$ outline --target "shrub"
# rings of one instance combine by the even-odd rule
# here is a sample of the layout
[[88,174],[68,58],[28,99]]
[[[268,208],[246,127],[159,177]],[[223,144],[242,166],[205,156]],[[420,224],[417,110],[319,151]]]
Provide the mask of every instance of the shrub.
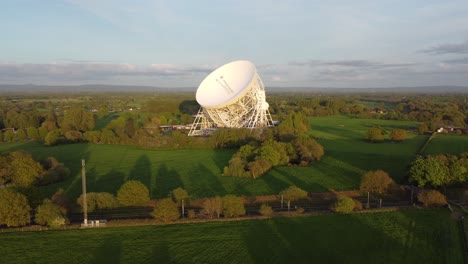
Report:
[[187,213],[187,217],[190,219],[192,219],[196,218],[196,214],[194,209],[189,209]]
[[41,176],[38,181],[38,185],[47,185],[65,180],[70,174],[70,170],[62,164],[59,165],[44,172]]
[[58,205],[54,204],[50,199],[46,199],[42,204],[38,206],[36,215],[35,216],[35,222],[41,225],[46,225],[52,227],[58,227],[64,225],[69,222],[66,216],[66,210]]
[[259,210],[259,213],[264,216],[269,217],[271,217],[273,214],[273,210],[271,206],[264,204],[262,204]]
[[354,209],[355,211],[359,211],[363,209],[363,205],[362,204],[359,200],[353,199],[354,205]]
[[69,141],[74,142],[79,142],[83,137],[82,133],[78,131],[71,130],[64,133],[65,138]]
[[227,195],[222,198],[223,204],[223,212],[224,216],[228,218],[237,217],[245,214],[246,213],[243,201],[241,197],[239,197],[232,195]]
[[161,221],[166,223],[168,222],[177,220],[180,216],[177,206],[177,205],[173,200],[169,198],[166,198],[159,201],[158,202],[155,207],[152,213],[152,215],[156,220]]
[[217,196],[217,197],[208,198],[204,200],[202,207],[203,207],[202,212],[202,214],[209,215],[207,216],[211,219],[216,215],[218,219],[219,218],[223,210],[223,202],[222,198]]
[[419,201],[423,203],[425,207],[437,207],[442,206],[447,204],[447,200],[445,196],[441,193],[438,191],[434,190],[430,190],[425,192],[419,193],[417,197]]
[[295,212],[296,214],[300,215],[304,213],[305,211],[305,209],[301,207],[298,207]]
[[339,213],[343,213],[346,214],[351,212],[354,210],[355,204],[352,198],[350,198],[346,196],[340,196],[339,195],[338,200],[333,206],[333,210]]

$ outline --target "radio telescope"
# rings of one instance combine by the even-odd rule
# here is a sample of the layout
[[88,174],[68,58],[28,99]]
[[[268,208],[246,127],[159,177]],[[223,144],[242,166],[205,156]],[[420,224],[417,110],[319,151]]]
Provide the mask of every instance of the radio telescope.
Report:
[[265,90],[263,83],[257,73],[256,68],[250,61],[241,60],[229,63],[222,66],[215,70],[204,79],[199,86],[196,93],[196,100],[201,106],[188,135],[191,136],[201,136],[208,135],[218,128],[249,128],[270,127],[274,125],[269,110],[269,105],[266,101]]

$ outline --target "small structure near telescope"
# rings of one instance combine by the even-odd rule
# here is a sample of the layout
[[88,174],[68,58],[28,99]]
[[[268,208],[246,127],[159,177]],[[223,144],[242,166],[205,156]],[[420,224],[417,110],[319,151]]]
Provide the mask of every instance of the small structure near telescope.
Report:
[[269,110],[269,105],[266,101],[265,88],[262,81],[257,73],[256,68],[250,61],[241,60],[232,62],[224,65],[214,71],[205,78],[199,86],[196,93],[196,100],[201,106],[188,134],[190,136],[203,136],[208,135],[218,128],[251,128],[270,127],[274,125]]

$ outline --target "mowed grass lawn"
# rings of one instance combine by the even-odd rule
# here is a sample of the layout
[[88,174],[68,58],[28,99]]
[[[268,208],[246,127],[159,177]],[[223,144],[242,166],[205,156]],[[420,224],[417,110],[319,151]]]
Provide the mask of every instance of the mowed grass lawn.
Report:
[[188,263],[371,263],[463,263],[461,233],[456,222],[450,218],[448,209],[438,210],[412,210],[396,212],[341,215],[309,216],[293,218],[276,218],[268,220],[257,220],[187,224],[179,224],[159,226],[127,227],[61,231],[25,232],[0,233],[0,254],[2,263]]
[[436,136],[432,139],[424,150],[424,154],[432,155],[433,154],[450,154],[457,155],[464,152],[468,152],[468,136],[464,135],[463,136],[459,135],[441,134],[436,134]]
[[124,182],[131,179],[143,182],[149,188],[152,199],[166,197],[171,190],[180,187],[185,188],[192,197],[204,197],[229,194],[250,195],[276,194],[291,185],[296,185],[310,192],[322,192],[330,189],[341,190],[358,189],[361,174],[368,170],[382,169],[390,173],[393,178],[400,180],[404,174],[406,169],[426,137],[409,134],[409,139],[402,143],[394,143],[388,142],[376,144],[369,143],[364,139],[367,129],[374,125],[380,125],[386,129],[401,128],[408,128],[416,123],[406,122],[356,119],[341,116],[312,118],[312,133],[325,148],[325,155],[322,160],[307,167],[292,167],[282,166],[274,168],[258,179],[251,179],[222,176],[222,170],[236,150],[185,149],[161,150],[119,145],[75,144],[47,147],[38,142],[0,144],[0,152],[23,149],[32,152],[35,157],[42,158],[54,156],[72,170],[72,177],[64,182],[43,187],[48,197],[59,188],[63,188],[73,200],[81,194],[81,158],[86,159],[87,181],[87,192],[109,192],[115,194]]

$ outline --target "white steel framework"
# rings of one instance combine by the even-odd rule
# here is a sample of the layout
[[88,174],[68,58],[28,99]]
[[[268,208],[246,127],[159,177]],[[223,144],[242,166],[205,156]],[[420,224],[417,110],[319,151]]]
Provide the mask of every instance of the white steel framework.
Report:
[[[244,89],[242,94],[226,104],[220,106],[210,107],[201,107],[197,115],[188,135],[191,136],[201,136],[208,135],[218,128],[249,128],[270,127],[274,125],[269,110],[269,106],[266,101],[265,90],[263,83],[257,73],[255,73],[254,77],[249,85]],[[227,83],[225,86],[230,87]]]

